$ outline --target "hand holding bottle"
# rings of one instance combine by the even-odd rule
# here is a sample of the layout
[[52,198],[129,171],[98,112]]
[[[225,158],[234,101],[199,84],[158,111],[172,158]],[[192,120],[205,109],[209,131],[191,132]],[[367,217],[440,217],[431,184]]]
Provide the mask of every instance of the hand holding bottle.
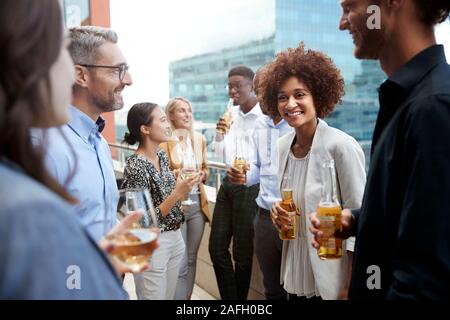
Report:
[[246,172],[251,169],[250,168],[249,164],[246,164],[244,170],[242,170],[233,166],[228,169],[227,171],[227,175],[230,182],[234,184],[245,185],[246,183]]
[[[342,212],[342,230],[335,230],[335,236],[342,239],[347,239],[352,236],[354,236],[355,220],[350,210],[345,208]],[[314,248],[319,249],[320,247],[319,238],[323,236],[323,232],[320,229],[320,221],[316,212],[314,212],[309,215],[310,223],[311,221],[310,232],[313,234],[312,245]]]
[[216,122],[216,127],[217,135],[221,135],[222,136],[228,133],[228,132],[230,128],[231,124],[225,117],[221,117],[217,123]]
[[343,253],[343,239],[335,236],[337,230],[342,231],[342,209],[338,199],[337,188],[337,182],[334,161],[335,160],[331,159],[325,161],[322,166],[322,195],[317,207],[317,217],[320,221],[319,228],[320,231],[317,235],[317,239],[320,244],[318,251],[318,255],[320,259],[337,259],[342,257]]
[[291,228],[292,222],[292,220],[289,212],[284,209],[281,205],[282,201],[278,201],[273,204],[270,210],[270,211],[272,222],[277,228],[279,230],[283,231],[287,231]]
[[296,216],[299,212],[293,200],[293,193],[292,176],[293,172],[292,163],[288,161],[288,164],[284,174],[282,183],[281,188],[281,193],[282,201],[275,203],[274,207],[278,213],[278,218],[282,218],[281,228],[279,230],[279,238],[282,240],[293,240],[297,238],[297,220]]
[[232,98],[231,100],[231,97],[228,103],[227,109],[223,115],[219,120],[216,125],[216,141],[220,141],[223,140],[224,135],[228,133],[230,129],[232,122],[232,108],[234,103]]

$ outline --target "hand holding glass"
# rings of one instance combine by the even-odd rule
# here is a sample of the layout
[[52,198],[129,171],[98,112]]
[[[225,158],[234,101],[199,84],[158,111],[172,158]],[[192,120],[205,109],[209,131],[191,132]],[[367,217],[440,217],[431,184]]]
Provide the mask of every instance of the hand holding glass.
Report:
[[133,212],[139,211],[143,211],[143,217],[137,222],[133,224],[131,228],[120,233],[115,233],[107,236],[107,240],[111,241],[113,248],[111,255],[129,267],[132,272],[139,272],[147,263],[153,252],[157,247],[158,232],[157,225],[157,219],[149,192],[145,189],[124,189],[119,191],[120,195],[117,213],[118,220],[122,220]]
[[[181,178],[184,179],[188,179],[199,175],[199,166],[198,162],[195,157],[195,155],[191,148],[187,148],[185,153],[184,153],[182,166],[181,173]],[[197,192],[194,187],[189,194],[188,199],[182,202],[183,205],[192,205],[197,203],[197,201],[193,201],[190,197],[191,194],[197,194]]]

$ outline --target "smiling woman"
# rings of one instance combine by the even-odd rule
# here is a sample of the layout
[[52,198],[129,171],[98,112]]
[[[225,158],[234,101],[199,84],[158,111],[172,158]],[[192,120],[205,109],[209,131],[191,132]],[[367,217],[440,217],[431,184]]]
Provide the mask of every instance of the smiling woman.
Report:
[[275,61],[269,65],[266,71],[261,75],[258,88],[259,96],[264,105],[268,106],[268,112],[275,116],[279,113],[278,106],[288,98],[280,92],[282,86],[291,76],[295,77],[303,83],[302,88],[303,94],[310,93],[314,102],[318,118],[323,118],[332,112],[341,99],[344,94],[344,80],[341,75],[339,69],[332,63],[330,58],[321,52],[305,49],[303,43],[295,49],[288,49],[278,54]]
[[[320,168],[325,161],[332,160],[336,163],[338,200],[343,207],[352,207],[361,203],[365,181],[364,156],[360,146],[353,138],[341,131],[328,126],[324,121],[317,119],[325,117],[332,112],[344,94],[344,82],[339,71],[328,56],[318,51],[306,50],[302,43],[299,47],[281,52],[261,73],[258,86],[259,98],[273,116],[280,115],[296,131],[279,139],[279,165],[278,176],[283,177],[288,168],[292,168],[291,175],[295,185],[293,189],[293,200],[300,213],[296,223],[296,228],[299,236],[294,240],[284,241],[281,266],[281,278],[285,289],[290,295],[290,299],[319,297],[323,299],[331,299],[346,298],[350,277],[353,241],[349,240],[344,246],[348,251],[343,259],[323,262],[309,244],[311,235],[308,231],[310,223],[306,216],[317,208],[321,195],[321,190],[325,182],[322,178]],[[289,213],[282,208],[280,202],[276,202],[271,209],[272,220],[278,228],[286,228],[290,222]]]

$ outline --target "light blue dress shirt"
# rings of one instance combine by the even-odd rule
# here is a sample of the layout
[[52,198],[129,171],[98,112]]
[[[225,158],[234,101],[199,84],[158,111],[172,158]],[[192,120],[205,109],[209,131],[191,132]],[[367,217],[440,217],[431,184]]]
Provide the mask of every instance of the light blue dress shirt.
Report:
[[[47,149],[46,164],[49,171],[68,192],[80,201],[75,208],[82,223],[93,238],[98,241],[115,225],[117,205],[119,197],[110,150],[106,141],[99,132],[99,128],[105,123],[101,117],[96,122],[74,106],[69,109],[71,113],[71,120],[61,128],[44,130],[33,130],[32,137],[45,144]],[[68,140],[70,145],[64,140],[61,131]],[[47,134],[47,139],[43,141],[43,134]],[[73,177],[68,180],[73,172]]]
[[278,170],[278,164],[279,160],[277,144],[279,138],[293,131],[293,130],[283,118],[276,126],[269,116],[263,115],[257,118],[255,125],[255,129],[251,140],[252,148],[255,152],[255,158],[249,162],[250,168],[247,174],[247,187],[258,183],[260,183],[260,190],[256,201],[259,207],[269,211],[273,203],[281,199],[281,194],[279,189]]

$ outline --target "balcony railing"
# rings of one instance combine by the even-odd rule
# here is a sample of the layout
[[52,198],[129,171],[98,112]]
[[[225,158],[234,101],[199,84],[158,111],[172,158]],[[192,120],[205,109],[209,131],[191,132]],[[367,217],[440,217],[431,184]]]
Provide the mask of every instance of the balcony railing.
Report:
[[[114,162],[115,170],[123,173],[123,170],[125,166],[125,162],[128,157],[134,153],[137,149],[136,147],[125,145],[113,143],[109,143]],[[226,164],[224,163],[212,161],[208,161],[208,166],[210,170],[210,176],[206,183],[206,185],[213,188],[218,192],[219,188],[220,188],[222,179],[227,169]]]
[[[196,284],[217,299],[220,299],[219,291],[215,279],[214,269],[209,254],[209,248],[210,224],[206,224],[199,250],[197,261],[197,267]],[[224,163],[208,161],[210,172],[210,176],[206,184],[205,190],[209,204],[209,212],[213,215],[216,199],[217,191],[219,190],[222,176],[224,176],[227,168]],[[120,180],[125,164],[126,158],[134,153],[137,148],[119,144],[110,144],[111,152],[113,156],[116,174],[118,174]],[[249,293],[249,299],[264,299],[264,291],[262,281],[262,275],[256,257],[253,257],[252,276]]]

